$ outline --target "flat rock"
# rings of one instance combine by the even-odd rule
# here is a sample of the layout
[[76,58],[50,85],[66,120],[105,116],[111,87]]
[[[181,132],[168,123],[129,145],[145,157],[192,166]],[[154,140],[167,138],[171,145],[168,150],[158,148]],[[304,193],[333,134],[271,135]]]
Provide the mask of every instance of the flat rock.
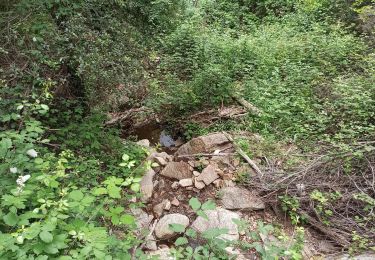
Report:
[[179,224],[185,227],[186,228],[189,224],[189,219],[187,216],[180,214],[174,213],[176,214],[169,214],[162,217],[158,222],[155,227],[155,234],[157,238],[164,240],[164,239],[168,239],[178,234],[176,233],[170,229],[169,225],[172,224]]
[[222,208],[218,208],[214,210],[208,210],[204,212],[207,214],[209,221],[200,216],[194,221],[191,227],[198,232],[201,233],[209,229],[216,228],[223,228],[228,229],[228,233],[219,236],[220,238],[228,240],[235,240],[239,239],[239,233],[236,225],[233,221],[233,219],[240,219],[240,214]]
[[163,166],[167,165],[167,161],[162,157],[155,157],[155,161],[160,165]]
[[153,217],[152,215],[148,215],[146,212],[139,208],[133,208],[131,209],[130,210],[131,214],[133,215],[136,221],[136,226],[137,224],[138,229],[148,229],[148,228],[150,224],[153,219]]
[[179,185],[183,187],[185,187],[192,186],[193,184],[193,180],[190,178],[186,179],[182,179],[179,181]]
[[169,162],[166,166],[160,173],[161,175],[169,178],[176,179],[180,180],[190,178],[192,177],[192,172],[191,172],[189,164],[181,161],[179,162]]
[[238,187],[226,187],[222,189],[221,188],[222,197],[221,201],[224,208],[234,210],[234,209],[249,210],[257,210],[264,209],[265,205],[263,201],[258,197],[247,189]]
[[142,146],[146,147],[150,147],[150,141],[147,139],[144,139],[137,141],[136,144]]
[[165,208],[168,207],[168,201],[170,205],[170,203],[169,200],[165,199],[160,203],[158,204],[153,207],[153,211],[154,213],[158,218],[161,217]]
[[208,165],[196,179],[198,181],[202,181],[207,185],[208,185],[220,177],[216,171],[217,168],[213,165]]
[[156,239],[155,239],[154,235],[149,236],[145,242],[144,248],[147,250],[154,251],[158,250],[157,249]]
[[205,183],[202,181],[195,180],[194,184],[195,188],[199,189],[199,190],[204,188],[205,187]]
[[352,259],[359,260],[371,260],[375,259],[375,253],[370,252],[366,252],[358,255],[352,256],[351,256],[348,254],[341,254],[334,256],[329,256],[324,258],[324,259],[331,260],[348,260]]
[[153,189],[154,189],[153,178],[155,176],[155,172],[153,169],[149,169],[142,178],[140,184],[140,190],[142,195],[142,199],[143,201],[147,201],[152,197]]
[[225,135],[221,133],[213,133],[211,134],[194,138],[190,141],[179,148],[176,153],[178,155],[192,154],[201,153],[205,153],[214,152],[215,150],[219,150],[227,148],[232,147],[232,145]]

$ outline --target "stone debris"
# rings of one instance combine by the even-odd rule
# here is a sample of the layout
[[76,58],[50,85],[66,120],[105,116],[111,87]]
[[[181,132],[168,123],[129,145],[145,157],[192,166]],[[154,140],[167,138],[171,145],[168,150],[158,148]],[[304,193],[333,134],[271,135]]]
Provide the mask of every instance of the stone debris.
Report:
[[162,166],[168,165],[167,164],[166,158],[165,160],[163,157],[162,157],[155,157],[155,162]]
[[164,216],[158,221],[158,222],[155,227],[155,233],[156,237],[163,240],[171,238],[178,234],[171,230],[169,225],[172,224],[178,224],[183,226],[186,228],[189,224],[189,219],[187,216],[180,214],[169,214]]
[[179,185],[179,182],[173,182],[171,186],[171,188],[175,190],[178,189]]
[[146,147],[150,147],[150,141],[147,139],[141,139],[143,140],[138,140],[140,141],[136,142],[137,145]]
[[263,201],[258,197],[247,189],[238,187],[226,187],[222,189],[221,190],[222,197],[221,200],[222,204],[224,208],[233,210],[237,209],[242,210],[257,210],[264,209],[265,205]]
[[201,173],[197,171],[193,171],[193,175],[196,177],[198,177]]
[[196,179],[196,180],[201,181],[202,181],[207,185],[211,184],[214,181],[220,177],[216,171],[217,168],[213,165],[208,165]]
[[192,177],[192,172],[191,172],[189,164],[186,163],[181,161],[182,162],[169,162],[166,166],[161,172],[160,175],[164,176],[169,178],[176,179],[180,180],[190,178]]
[[164,200],[158,204],[153,207],[153,211],[156,216],[157,218],[158,216],[158,218],[162,216],[163,212],[167,205],[169,201],[169,200],[166,199]]
[[140,184],[140,189],[142,196],[142,200],[146,202],[147,201],[152,197],[153,192],[154,188],[153,179],[156,173],[155,172],[153,169],[149,169],[146,173],[142,178]]
[[179,181],[179,185],[182,187],[186,187],[194,185],[193,184],[193,180],[190,178],[186,179],[183,179]]
[[225,135],[221,133],[213,133],[208,135],[195,138],[183,145],[177,150],[176,155],[186,155],[202,153],[208,153],[213,152],[216,150],[221,150],[232,147],[232,145]]
[[173,200],[171,202],[172,205],[178,207],[180,204],[179,200],[177,198],[173,198]]
[[[159,257],[155,259],[166,260],[176,260],[176,258],[171,255],[170,250],[168,247],[164,247],[155,251],[149,252],[148,255],[154,257]],[[153,257],[152,259],[154,259]]]
[[199,189],[199,190],[204,188],[205,187],[205,183],[202,181],[195,180],[194,184],[195,188]]
[[204,212],[208,215],[208,220],[200,216],[192,223],[191,227],[198,232],[201,233],[209,229],[215,228],[219,228],[228,229],[228,233],[219,236],[220,238],[225,239],[230,241],[239,239],[239,233],[236,225],[233,221],[233,219],[240,219],[239,213],[233,212],[222,208],[218,208],[214,210],[208,210]]

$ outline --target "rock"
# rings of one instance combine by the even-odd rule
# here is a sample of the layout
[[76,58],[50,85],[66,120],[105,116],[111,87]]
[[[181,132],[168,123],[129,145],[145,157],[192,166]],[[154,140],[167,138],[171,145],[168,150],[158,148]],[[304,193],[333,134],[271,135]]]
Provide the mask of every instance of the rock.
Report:
[[232,147],[232,145],[225,135],[221,133],[214,133],[205,136],[201,136],[193,139],[179,148],[176,153],[178,155],[192,154],[201,153],[209,153],[214,151],[218,149],[224,149],[230,147]]
[[207,185],[208,185],[214,181],[219,178],[219,176],[216,171],[216,167],[212,165],[208,165],[196,179],[196,180],[201,181],[202,181]]
[[152,197],[153,189],[154,189],[153,178],[155,174],[155,172],[153,169],[149,169],[143,177],[140,183],[140,190],[142,195],[142,199],[143,201],[147,201]]
[[169,211],[171,207],[171,203],[168,199],[167,201],[164,208],[165,210]]
[[156,161],[155,157],[163,158],[164,160],[168,162],[173,160],[173,156],[170,155],[165,152],[154,152],[146,159],[149,160]]
[[265,205],[263,201],[258,197],[247,189],[238,187],[226,187],[222,189],[221,188],[222,197],[221,201],[224,208],[229,209],[255,210],[264,209]]
[[[156,259],[165,260],[176,260],[176,258],[171,255],[170,250],[168,247],[163,247],[165,248],[162,248],[152,252],[149,252],[148,255],[150,256],[159,257]],[[154,259],[153,257],[152,259]]]
[[205,183],[203,181],[199,181],[195,180],[194,185],[198,190],[199,188],[199,190],[204,188],[205,187]]
[[190,168],[189,164],[186,163],[181,161],[182,162],[169,162],[165,168],[164,168],[160,174],[163,176],[174,179],[178,179],[178,180],[190,178],[192,177],[192,173],[189,168]]
[[163,240],[168,239],[178,234],[176,233],[170,229],[169,225],[172,224],[179,224],[185,227],[186,228],[189,224],[189,219],[186,215],[179,214],[175,213],[177,214],[169,214],[162,217],[158,222],[155,227],[155,233],[156,237]]
[[177,207],[181,204],[180,203],[178,199],[177,198],[173,198],[173,201],[172,199],[171,204]]
[[193,175],[196,177],[198,177],[200,174],[201,173],[197,171],[193,171]]
[[146,250],[155,251],[157,250],[157,246],[155,237],[153,236],[155,235],[150,235],[152,236],[148,237],[145,243],[144,247]]
[[167,161],[162,157],[155,157],[155,161],[160,165],[163,166],[167,165]]
[[150,147],[150,141],[147,139],[144,139],[137,141],[136,144],[142,146],[146,147]]
[[179,181],[179,185],[183,187],[185,187],[192,186],[193,184],[193,180],[190,178],[186,179],[183,179]]
[[359,260],[371,260],[375,259],[375,253],[370,252],[366,252],[358,255],[352,256],[351,256],[348,254],[341,254],[334,256],[329,256],[324,258],[324,259],[329,260],[348,260],[352,259]]
[[153,219],[153,217],[152,215],[148,215],[146,212],[139,208],[133,208],[131,209],[130,210],[131,214],[133,215],[136,221],[136,226],[137,224],[138,229],[148,229],[148,228],[150,224]]
[[158,204],[153,207],[153,211],[154,213],[158,218],[162,216],[163,212],[169,201],[165,199],[160,203]]
[[223,187],[234,187],[237,185],[231,180],[224,180]]
[[227,210],[222,208],[218,208],[214,210],[208,210],[204,212],[207,214],[209,221],[200,216],[194,221],[191,227],[198,232],[201,233],[209,229],[216,228],[223,228],[228,229],[228,233],[219,236],[219,238],[230,240],[235,240],[239,239],[239,235],[238,231],[237,226],[233,221],[233,219],[240,219],[240,215],[238,213]]
[[173,182],[171,186],[171,188],[176,190],[176,188],[177,190],[179,186],[179,182]]
[[160,134],[160,136],[159,141],[162,146],[168,147],[175,146],[175,142],[171,136],[163,130]]
[[213,182],[213,183],[216,188],[220,188],[224,186],[223,185],[224,181],[220,179],[218,179]]

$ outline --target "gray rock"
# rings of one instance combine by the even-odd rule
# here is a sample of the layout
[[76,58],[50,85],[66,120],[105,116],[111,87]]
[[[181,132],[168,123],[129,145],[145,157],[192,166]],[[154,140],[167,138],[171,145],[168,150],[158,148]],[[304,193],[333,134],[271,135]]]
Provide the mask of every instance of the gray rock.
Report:
[[149,252],[148,255],[151,256],[158,257],[158,259],[163,260],[176,260],[176,258],[171,255],[170,250],[168,247],[164,247],[155,251]]
[[134,208],[130,209],[131,214],[133,215],[136,220],[136,222],[138,229],[148,229],[148,228],[150,224],[153,219],[153,217],[152,215],[148,215],[146,212],[139,208]]
[[179,181],[179,185],[183,187],[185,187],[192,186],[193,184],[193,180],[190,178],[186,179],[183,179]]
[[329,256],[324,258],[324,259],[329,260],[348,260],[352,259],[359,260],[371,260],[375,259],[375,253],[370,252],[366,252],[358,255],[352,256],[351,256],[348,254],[341,254],[334,256]]
[[178,189],[179,185],[179,182],[173,182],[171,186],[171,188],[175,190]]
[[152,197],[153,189],[154,189],[153,178],[155,174],[155,172],[153,169],[149,169],[142,178],[141,182],[140,183],[140,190],[142,195],[142,199],[143,201],[147,201]]
[[205,187],[205,183],[202,181],[195,180],[194,184],[195,188],[199,189],[199,190],[204,188]]
[[163,166],[167,165],[167,161],[162,157],[155,157],[155,161],[160,165]]
[[201,136],[193,139],[179,148],[176,153],[177,155],[190,154],[213,152],[219,149],[219,150],[224,149],[230,147],[232,147],[232,145],[225,135],[221,133],[215,133],[204,136]]
[[167,147],[175,146],[175,142],[172,137],[163,130],[160,135],[160,136],[159,140],[161,145]]
[[145,243],[144,247],[146,250],[155,251],[157,250],[157,246],[155,237],[153,236],[155,235],[150,235],[152,236],[148,237]]
[[224,208],[229,209],[254,210],[257,210],[264,209],[265,205],[263,201],[258,197],[247,189],[238,187],[226,187],[222,189],[221,188],[222,200],[222,204]]
[[166,167],[162,170],[160,174],[163,176],[174,179],[178,179],[178,180],[190,178],[192,177],[192,172],[191,172],[189,164],[186,163],[181,161],[182,162],[169,162]]
[[164,209],[168,206],[168,202],[170,202],[166,199],[165,199],[160,203],[158,204],[153,207],[153,211],[158,218],[162,216]]
[[235,240],[239,239],[239,233],[236,225],[233,221],[233,219],[240,219],[240,215],[238,213],[227,210],[222,208],[218,208],[214,210],[208,210],[204,212],[208,215],[208,220],[200,216],[194,221],[191,227],[198,232],[201,233],[209,229],[216,228],[223,228],[228,229],[228,233],[220,236],[220,238],[228,240]]
[[135,144],[146,147],[150,147],[150,141],[147,139],[143,139],[136,142],[138,143]]
[[202,181],[207,185],[208,185],[220,177],[217,173],[216,170],[217,168],[213,165],[208,165],[196,179],[198,181]]
[[164,240],[164,239],[168,239],[178,234],[176,233],[170,229],[169,225],[172,224],[179,224],[185,227],[186,228],[189,224],[189,219],[186,215],[179,214],[175,213],[177,214],[169,214],[162,217],[158,222],[155,227],[155,234],[157,238]]
[[201,173],[197,171],[193,171],[193,175],[196,177],[198,177],[200,174]]

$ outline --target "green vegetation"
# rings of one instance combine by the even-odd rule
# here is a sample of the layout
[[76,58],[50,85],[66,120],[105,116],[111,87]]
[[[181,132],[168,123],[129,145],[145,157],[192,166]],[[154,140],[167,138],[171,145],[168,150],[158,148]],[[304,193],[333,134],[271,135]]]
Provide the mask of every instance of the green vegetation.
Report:
[[[133,202],[132,197],[139,197],[139,181],[144,172],[151,167],[146,151],[133,143],[120,138],[119,129],[106,126],[107,112],[122,112],[135,108],[146,107],[158,114],[163,122],[173,123],[187,118],[196,112],[236,104],[235,97],[242,97],[262,111],[259,115],[249,114],[239,120],[219,120],[207,127],[188,121],[183,130],[187,139],[214,130],[244,130],[261,134],[266,140],[257,151],[249,151],[263,155],[273,149],[269,142],[292,142],[303,151],[312,153],[330,149],[330,154],[322,156],[325,160],[324,175],[341,169],[349,182],[370,169],[374,159],[375,107],[374,0],[341,1],[337,0],[261,0],[222,1],[156,0],[150,1],[126,0],[4,0],[0,5],[0,259],[127,259],[144,257],[139,247],[143,242],[144,234],[139,234],[131,209],[144,206]],[[374,222],[375,194],[368,187],[349,194],[364,214],[348,214],[358,225],[357,231],[352,231],[351,253],[374,247],[374,226],[365,226]],[[225,231],[207,233],[208,246],[196,249],[186,246],[187,240],[197,238],[193,230],[179,231],[185,234],[176,241],[176,256],[191,259],[221,255],[227,243],[216,239]],[[332,225],[335,215],[334,206],[344,196],[338,191],[316,186],[306,195],[314,204],[314,210],[325,225]],[[254,248],[265,259],[278,256],[299,260],[304,229],[296,227],[297,234],[289,248],[272,247],[270,252],[255,243],[243,247]],[[300,208],[304,206],[295,193],[280,196],[281,205],[297,226],[306,222]],[[204,211],[215,207],[212,202],[202,203],[193,198],[189,204],[197,215],[205,216]],[[269,226],[259,225],[262,234],[271,231]],[[370,230],[366,235],[358,234],[365,229]],[[254,241],[260,242],[260,238],[254,234]]]

